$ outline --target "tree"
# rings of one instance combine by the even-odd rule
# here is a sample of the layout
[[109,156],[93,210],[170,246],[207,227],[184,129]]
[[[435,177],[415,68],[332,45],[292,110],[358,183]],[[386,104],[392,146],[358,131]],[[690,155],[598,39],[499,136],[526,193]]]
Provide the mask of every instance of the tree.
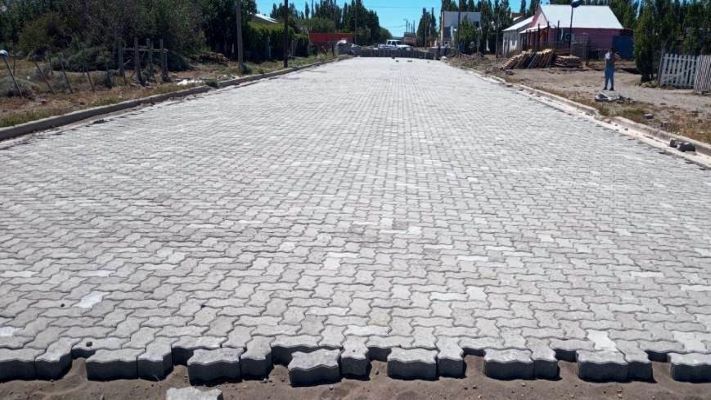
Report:
[[435,20],[434,15],[429,12],[424,8],[423,8],[421,17],[417,27],[417,45],[422,47],[431,45],[428,40],[433,40],[437,34],[436,27],[434,24]]
[[635,36],[636,40],[634,48],[635,58],[637,67],[641,75],[641,80],[644,82],[652,80],[654,72],[654,60],[657,49],[658,42],[654,25],[654,8],[650,0],[645,0],[642,5],[642,9],[640,17],[635,30]]
[[526,0],[521,0],[521,6],[520,4],[519,15],[520,13],[523,17],[527,17]]

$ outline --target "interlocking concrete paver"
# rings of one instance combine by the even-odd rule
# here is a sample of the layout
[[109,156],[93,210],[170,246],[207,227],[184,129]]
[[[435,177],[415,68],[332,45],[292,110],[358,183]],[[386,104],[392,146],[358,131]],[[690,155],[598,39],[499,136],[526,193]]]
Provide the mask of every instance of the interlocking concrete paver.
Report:
[[0,145],[0,294],[0,364],[23,366],[12,375],[52,377],[64,371],[67,356],[88,358],[98,377],[136,376],[160,378],[175,364],[185,364],[197,349],[243,348],[242,371],[263,377],[274,363],[288,364],[294,351],[343,350],[343,373],[359,375],[372,359],[385,360],[394,348],[434,351],[444,374],[459,372],[459,354],[489,356],[491,365],[509,362],[495,354],[526,354],[524,376],[556,377],[556,359],[575,361],[581,352],[617,352],[631,379],[646,379],[651,370],[645,357],[665,362],[675,352],[672,370],[679,379],[705,379],[704,367],[693,363],[711,353],[711,173],[581,118],[549,108],[518,93],[433,61],[398,63],[390,59],[354,59],[176,103],[162,104],[107,119],[107,123],[79,126]]

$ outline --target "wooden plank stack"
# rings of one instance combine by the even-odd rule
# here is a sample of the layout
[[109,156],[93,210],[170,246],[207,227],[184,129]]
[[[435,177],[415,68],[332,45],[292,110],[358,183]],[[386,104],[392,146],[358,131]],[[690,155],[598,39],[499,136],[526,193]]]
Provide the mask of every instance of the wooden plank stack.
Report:
[[555,53],[551,48],[536,52],[532,51],[525,51],[511,58],[503,65],[502,69],[520,69],[543,68],[551,66],[555,57]]

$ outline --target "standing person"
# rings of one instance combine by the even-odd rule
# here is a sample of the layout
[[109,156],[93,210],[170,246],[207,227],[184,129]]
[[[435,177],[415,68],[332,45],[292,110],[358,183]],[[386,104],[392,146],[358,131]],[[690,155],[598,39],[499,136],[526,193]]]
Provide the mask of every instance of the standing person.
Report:
[[615,91],[614,87],[614,83],[615,63],[618,57],[614,50],[614,48],[610,48],[604,57],[605,63],[605,72],[604,70],[605,77],[605,81],[604,90],[608,90],[608,83],[609,81],[610,90]]

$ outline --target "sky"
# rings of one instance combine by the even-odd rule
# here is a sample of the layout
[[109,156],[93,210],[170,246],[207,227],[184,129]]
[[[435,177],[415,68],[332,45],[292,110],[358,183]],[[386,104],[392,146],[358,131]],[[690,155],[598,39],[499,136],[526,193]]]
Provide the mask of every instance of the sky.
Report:
[[[395,36],[402,36],[406,26],[405,19],[416,24],[418,23],[423,9],[435,8],[435,14],[439,17],[441,0],[362,0],[364,6],[377,12],[380,20],[380,25],[386,28]],[[271,12],[275,0],[257,0],[258,9],[260,13],[267,14]],[[295,4],[299,10],[303,10],[305,2],[309,1],[309,7],[312,0],[294,0]],[[510,0],[512,10],[518,11],[520,4],[520,0]],[[346,2],[338,0],[339,4]]]

